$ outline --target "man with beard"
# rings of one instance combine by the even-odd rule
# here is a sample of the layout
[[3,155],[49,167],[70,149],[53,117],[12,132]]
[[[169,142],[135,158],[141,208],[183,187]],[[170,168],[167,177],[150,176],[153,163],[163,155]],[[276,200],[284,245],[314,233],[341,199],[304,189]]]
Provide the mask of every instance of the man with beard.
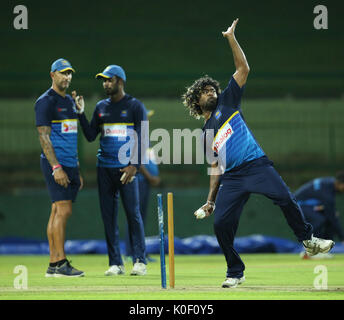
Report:
[[140,167],[141,141],[141,122],[147,120],[147,114],[144,104],[137,99],[125,93],[124,88],[126,81],[125,71],[119,65],[109,65],[103,72],[96,75],[97,79],[102,79],[105,92],[109,97],[97,103],[91,122],[89,123],[84,113],[84,102],[82,96],[77,96],[75,91],[73,94],[78,110],[80,123],[85,137],[89,142],[94,141],[98,134],[101,133],[100,146],[97,156],[97,173],[98,189],[101,212],[104,226],[109,258],[109,268],[104,274],[109,276],[124,274],[124,267],[120,251],[119,240],[119,233],[117,224],[118,208],[118,199],[120,194],[128,223],[129,237],[132,248],[133,261],[134,265],[130,275],[146,275],[146,269],[144,228],[139,206],[138,182],[135,176]]
[[50,256],[50,263],[45,277],[70,277],[83,276],[85,272],[74,269],[66,258],[64,248],[66,225],[68,219],[72,212],[72,204],[75,200],[78,192],[81,188],[82,182],[78,167],[77,140],[77,116],[74,101],[66,92],[71,82],[73,69],[70,63],[64,59],[58,59],[52,64],[50,75],[52,79],[52,87],[39,97],[35,104],[36,124],[42,149],[40,162],[52,203],[50,217],[47,228],[47,235],[49,244]]
[[228,41],[232,51],[236,70],[222,93],[218,82],[207,76],[197,80],[187,91],[183,96],[183,103],[189,110],[191,115],[197,118],[203,117],[206,121],[203,128],[206,152],[209,156],[209,149],[215,153],[216,159],[212,164],[212,171],[210,177],[210,185],[207,203],[195,212],[196,217],[201,218],[214,213],[214,229],[217,239],[226,259],[227,265],[226,279],[221,285],[225,288],[234,288],[245,280],[244,274],[245,266],[234,248],[234,238],[238,227],[240,215],[251,193],[262,194],[271,199],[281,208],[286,219],[299,241],[302,241],[307,252],[311,255],[321,252],[328,252],[333,246],[335,242],[312,237],[312,226],[306,222],[302,212],[294,197],[267,157],[249,129],[243,117],[240,106],[241,99],[246,81],[250,70],[245,56],[235,37],[235,29],[239,19],[236,19],[223,35]]

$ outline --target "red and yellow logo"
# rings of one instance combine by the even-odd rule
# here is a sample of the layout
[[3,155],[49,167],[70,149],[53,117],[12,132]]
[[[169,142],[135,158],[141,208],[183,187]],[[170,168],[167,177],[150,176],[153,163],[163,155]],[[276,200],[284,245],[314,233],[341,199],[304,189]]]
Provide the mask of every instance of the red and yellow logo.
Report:
[[77,121],[75,120],[67,120],[62,122],[62,128],[61,126],[62,132],[63,133],[77,133]]

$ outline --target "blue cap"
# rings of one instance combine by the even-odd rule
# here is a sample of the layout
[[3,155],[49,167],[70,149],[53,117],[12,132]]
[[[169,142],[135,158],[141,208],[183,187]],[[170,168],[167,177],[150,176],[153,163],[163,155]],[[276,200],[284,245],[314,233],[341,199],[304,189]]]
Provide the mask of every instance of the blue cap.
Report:
[[96,77],[97,78],[104,78],[109,79],[113,77],[113,76],[117,76],[126,81],[126,76],[124,71],[123,68],[117,65],[110,65],[106,67],[103,72],[97,74]]
[[65,70],[70,70],[74,72],[76,71],[72,68],[72,67],[69,61],[68,61],[65,59],[61,58],[57,60],[51,65],[51,72],[57,71],[62,72],[67,71]]

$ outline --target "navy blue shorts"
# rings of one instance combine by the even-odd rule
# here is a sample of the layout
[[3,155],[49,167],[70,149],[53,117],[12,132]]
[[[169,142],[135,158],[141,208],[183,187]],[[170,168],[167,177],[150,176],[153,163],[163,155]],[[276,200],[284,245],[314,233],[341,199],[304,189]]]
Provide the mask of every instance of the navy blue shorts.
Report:
[[79,170],[77,167],[68,167],[62,166],[64,170],[68,176],[70,183],[66,189],[64,187],[56,183],[52,174],[52,169],[47,159],[43,158],[40,158],[41,169],[45,178],[46,183],[49,193],[52,202],[67,200],[71,200],[74,202],[80,187],[80,183]]

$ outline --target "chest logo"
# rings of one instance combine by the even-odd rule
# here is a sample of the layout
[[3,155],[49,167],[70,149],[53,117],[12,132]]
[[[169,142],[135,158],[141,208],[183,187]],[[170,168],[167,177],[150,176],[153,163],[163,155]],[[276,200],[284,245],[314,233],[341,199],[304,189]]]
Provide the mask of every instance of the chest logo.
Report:
[[77,121],[75,120],[67,120],[69,121],[65,121],[61,122],[61,132],[65,134],[73,133],[77,133]]
[[228,123],[225,126],[220,129],[215,137],[213,144],[213,147],[214,151],[218,153],[226,143],[231,137],[232,136],[234,132],[231,126],[228,121]]
[[223,114],[219,111],[218,110],[215,114],[215,117],[217,121],[221,116]]
[[122,111],[120,116],[123,117],[127,117],[127,110],[124,110]]
[[127,127],[126,125],[108,124],[104,124],[103,129],[103,133],[104,137],[126,137],[127,135]]

